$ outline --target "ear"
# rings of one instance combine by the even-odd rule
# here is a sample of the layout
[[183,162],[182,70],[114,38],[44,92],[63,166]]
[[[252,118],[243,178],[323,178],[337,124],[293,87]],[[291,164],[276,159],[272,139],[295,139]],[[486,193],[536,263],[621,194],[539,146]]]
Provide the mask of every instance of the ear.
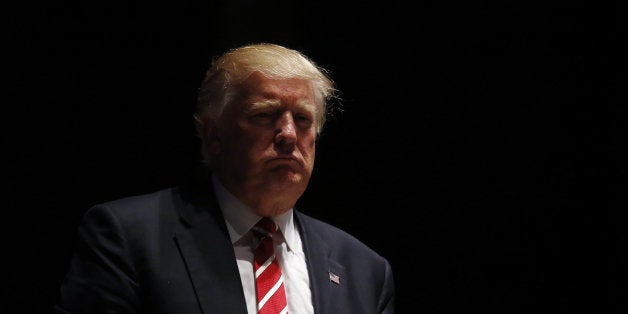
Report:
[[216,124],[207,117],[202,117],[195,114],[194,119],[198,137],[201,139],[202,143],[201,151],[204,159],[207,160],[211,157],[210,156],[218,154],[221,150],[220,139],[217,128]]

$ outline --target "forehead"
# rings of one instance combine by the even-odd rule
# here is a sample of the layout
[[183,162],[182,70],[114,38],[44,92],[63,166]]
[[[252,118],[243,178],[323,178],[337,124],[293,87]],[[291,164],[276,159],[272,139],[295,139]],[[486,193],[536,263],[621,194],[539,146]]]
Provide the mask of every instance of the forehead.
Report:
[[316,100],[314,92],[310,82],[304,79],[295,78],[277,79],[268,78],[257,72],[256,71],[240,84],[241,95],[247,103],[251,103],[266,100],[275,100],[279,103],[284,104],[294,104],[312,106],[316,106]]

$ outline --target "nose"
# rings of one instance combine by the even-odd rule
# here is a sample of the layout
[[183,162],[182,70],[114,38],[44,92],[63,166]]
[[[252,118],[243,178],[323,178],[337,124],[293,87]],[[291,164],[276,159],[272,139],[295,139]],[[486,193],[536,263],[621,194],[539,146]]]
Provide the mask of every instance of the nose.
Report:
[[277,119],[276,124],[276,128],[275,143],[280,144],[294,144],[297,138],[294,119],[291,112],[285,112]]

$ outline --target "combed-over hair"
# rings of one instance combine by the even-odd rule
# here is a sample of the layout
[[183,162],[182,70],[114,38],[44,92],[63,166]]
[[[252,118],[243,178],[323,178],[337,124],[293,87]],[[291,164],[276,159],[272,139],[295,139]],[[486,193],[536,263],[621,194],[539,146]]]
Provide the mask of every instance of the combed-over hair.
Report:
[[211,66],[207,72],[199,90],[197,105],[196,119],[200,122],[210,118],[215,122],[219,121],[223,111],[231,102],[235,95],[234,87],[246,79],[254,72],[258,72],[268,78],[277,79],[297,78],[306,80],[310,82],[314,91],[317,103],[319,107],[317,119],[317,135],[321,133],[327,115],[330,111],[331,100],[336,97],[336,90],[333,82],[329,77],[326,70],[316,64],[301,52],[278,45],[267,43],[258,43],[232,49],[212,61]]

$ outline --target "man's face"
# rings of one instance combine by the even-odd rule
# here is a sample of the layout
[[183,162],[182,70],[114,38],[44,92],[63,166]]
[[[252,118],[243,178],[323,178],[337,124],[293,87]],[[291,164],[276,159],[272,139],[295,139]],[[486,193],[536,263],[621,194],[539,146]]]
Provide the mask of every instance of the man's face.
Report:
[[269,79],[255,72],[239,86],[239,97],[235,99],[233,104],[225,109],[220,123],[215,128],[209,150],[213,158],[212,162],[214,170],[229,190],[241,199],[248,200],[251,207],[260,202],[260,198],[274,198],[291,208],[306,189],[314,166],[318,106],[316,105],[313,90],[307,81],[296,79]]

